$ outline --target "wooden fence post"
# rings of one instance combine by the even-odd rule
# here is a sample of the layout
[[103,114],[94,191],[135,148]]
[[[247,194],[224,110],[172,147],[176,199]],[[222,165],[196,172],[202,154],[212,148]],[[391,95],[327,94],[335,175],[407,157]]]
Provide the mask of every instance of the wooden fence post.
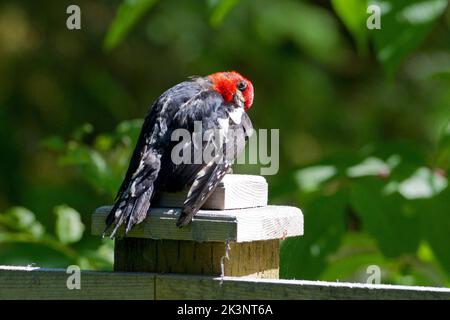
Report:
[[[267,184],[264,178],[258,176],[238,175],[233,174],[225,177],[222,183],[195,217],[189,226],[179,229],[175,225],[185,193],[175,194],[166,194],[156,200],[159,207],[151,208],[148,217],[125,237],[115,240],[115,256],[114,271],[172,273],[236,276],[247,276],[259,278],[278,278],[279,266],[279,240],[286,237],[303,235],[303,217],[301,211],[294,207],[267,205]],[[103,232],[106,216],[112,207],[106,206],[96,209],[92,219],[92,234],[99,235]]]

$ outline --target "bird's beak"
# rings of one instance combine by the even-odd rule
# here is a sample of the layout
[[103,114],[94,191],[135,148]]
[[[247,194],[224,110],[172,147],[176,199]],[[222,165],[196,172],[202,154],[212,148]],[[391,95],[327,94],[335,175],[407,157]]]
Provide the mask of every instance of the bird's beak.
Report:
[[234,97],[234,99],[237,105],[241,107],[244,107],[245,101],[245,99],[241,91],[237,90],[236,91]]

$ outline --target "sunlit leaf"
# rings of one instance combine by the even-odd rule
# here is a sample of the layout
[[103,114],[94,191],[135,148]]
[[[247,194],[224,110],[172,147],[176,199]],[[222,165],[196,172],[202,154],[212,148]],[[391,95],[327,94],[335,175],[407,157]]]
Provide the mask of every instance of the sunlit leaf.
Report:
[[334,166],[321,165],[315,166],[305,168],[300,170],[295,173],[295,177],[298,184],[299,188],[306,192],[312,192],[317,190],[321,184],[332,177],[337,173],[337,169]]
[[9,228],[14,230],[14,232],[11,232],[8,237],[17,239],[23,237],[28,237],[30,236],[34,239],[38,239],[46,232],[43,226],[40,222],[36,220],[35,214],[29,210],[23,207],[12,207],[4,215],[0,215],[0,225],[2,224]]
[[61,243],[68,244],[78,242],[82,237],[85,227],[81,220],[80,214],[76,210],[65,205],[60,205],[62,206],[55,207],[56,221],[56,227],[55,231],[57,236]]
[[398,17],[400,21],[405,21],[411,24],[424,24],[432,22],[440,16],[445,10],[447,6],[447,0],[435,0],[423,1],[423,0],[411,4],[406,7],[399,13]]
[[37,239],[41,237],[45,234],[45,230],[44,226],[40,223],[39,222],[35,222],[29,229],[28,227],[28,232],[35,238]]
[[348,177],[358,177],[370,175],[385,175],[389,174],[390,170],[389,166],[382,160],[374,157],[369,157],[359,164],[349,168],[347,171]]
[[392,168],[394,168],[400,161],[399,156],[391,156],[387,161],[374,157],[369,157],[359,164],[358,164],[347,169],[347,175],[350,177],[358,177],[374,175],[377,176],[385,176],[390,174]]
[[421,167],[423,168],[418,168],[416,172],[409,178],[405,180],[398,184],[398,192],[408,199],[429,198],[434,196],[439,193],[446,188],[448,184],[447,179],[443,176],[437,173],[426,167]]
[[115,18],[111,24],[104,40],[104,45],[105,49],[110,50],[116,47],[123,39],[128,33],[131,29],[143,16],[158,0],[124,0],[119,7]]
[[108,166],[105,160],[101,154],[95,150],[90,150],[89,154],[90,156],[90,164],[94,170],[98,175],[105,174],[108,170]]
[[13,222],[18,229],[26,229],[31,227],[35,222],[36,221],[35,214],[26,208],[22,207],[12,207],[6,214]]
[[95,138],[95,148],[96,148],[101,151],[106,151],[110,150],[113,145],[113,141],[114,142],[111,136],[104,134],[102,134]]

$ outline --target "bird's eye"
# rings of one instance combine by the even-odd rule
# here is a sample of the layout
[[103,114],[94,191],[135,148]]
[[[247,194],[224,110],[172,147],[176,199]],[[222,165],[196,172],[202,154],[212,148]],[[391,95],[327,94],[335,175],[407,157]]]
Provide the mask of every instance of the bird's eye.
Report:
[[247,87],[247,82],[245,81],[240,81],[237,85],[237,89],[241,91],[241,92],[245,90]]

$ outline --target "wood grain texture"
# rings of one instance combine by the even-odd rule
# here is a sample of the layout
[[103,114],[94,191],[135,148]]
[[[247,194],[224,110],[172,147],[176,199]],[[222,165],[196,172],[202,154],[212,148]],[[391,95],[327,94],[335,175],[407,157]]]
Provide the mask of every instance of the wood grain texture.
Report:
[[[223,179],[214,192],[208,199],[202,207],[202,209],[212,209],[217,210],[238,209],[265,206],[268,204],[268,186],[264,177],[255,175],[226,174]],[[181,208],[189,190],[186,190],[178,193],[165,193],[158,195],[154,201],[154,207]]]
[[243,300],[263,299],[274,300],[329,300],[368,299],[372,300],[379,299],[393,300],[398,299],[450,299],[450,288],[417,287],[386,285],[379,285],[314,281],[290,280],[275,280],[228,277],[222,279],[217,277],[177,275],[170,274],[164,275],[158,274],[156,278],[156,285],[155,298],[159,300],[171,299],[180,300],[214,300],[218,299]]
[[[199,242],[226,242],[227,240],[235,242],[245,242],[276,239],[303,235],[303,215],[299,208],[284,206],[266,206],[254,208],[227,210],[200,210],[190,225],[180,229],[175,224],[182,209],[170,208],[151,208],[146,219],[129,233],[126,237],[157,239],[184,240],[191,240]],[[106,217],[112,206],[105,206],[97,209],[92,216],[92,234],[101,235],[104,229]],[[122,234],[123,228],[118,234]]]
[[[114,267],[114,271],[136,272],[175,273],[205,275],[221,275],[221,261],[226,252],[226,244],[218,242],[208,242],[200,243],[192,241],[166,240],[141,239],[137,238],[124,238],[116,241]],[[278,278],[279,270],[279,239],[271,240],[240,243],[230,243],[229,254],[229,259],[224,259],[224,276],[249,276],[259,278]]]
[[76,300],[103,299],[123,300],[134,299],[144,299],[149,300],[154,299],[154,275],[141,273],[121,273],[103,272],[81,271],[81,290],[69,290],[66,285],[69,275],[65,270],[57,269],[44,269],[32,267],[18,267],[0,266],[0,299],[32,299],[55,300],[78,299]]
[[446,299],[450,299],[450,288],[421,287],[328,282],[289,280],[272,280],[224,277],[222,285],[220,277],[143,273],[100,272],[82,271],[81,290],[68,290],[65,284],[68,276],[63,269],[44,269],[24,267],[10,267],[0,266],[0,299],[41,299],[46,300],[69,299],[137,299],[141,300],[158,299],[229,299],[233,300],[240,299]]

